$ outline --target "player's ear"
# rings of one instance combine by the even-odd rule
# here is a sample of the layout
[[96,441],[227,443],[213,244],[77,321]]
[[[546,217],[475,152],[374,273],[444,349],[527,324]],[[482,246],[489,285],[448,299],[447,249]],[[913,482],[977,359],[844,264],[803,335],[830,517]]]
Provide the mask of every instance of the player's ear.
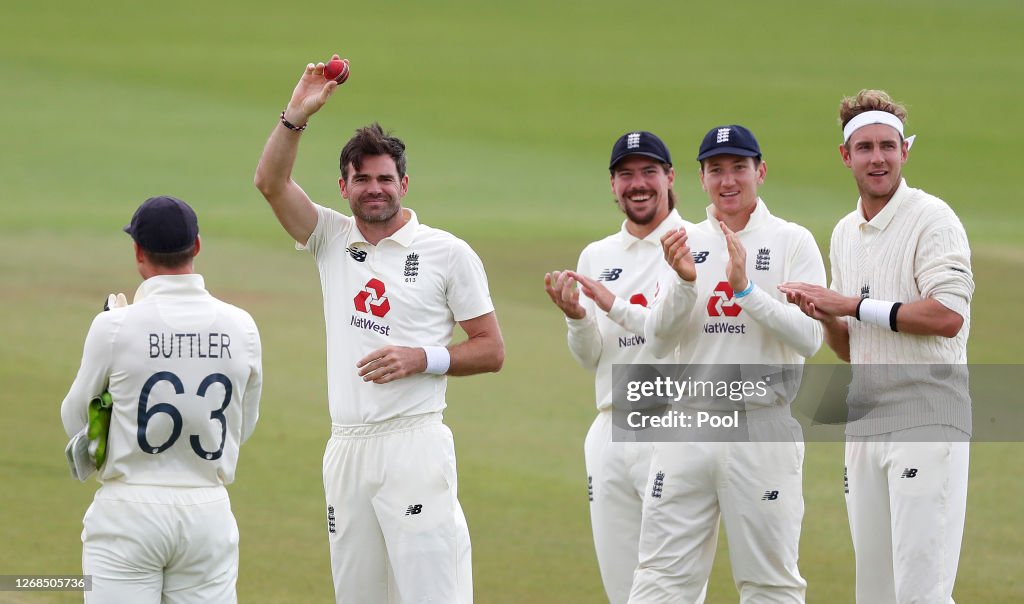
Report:
[[409,175],[407,174],[401,178],[400,185],[400,196],[403,197],[407,194],[408,190],[409,180]]
[[339,177],[338,181],[341,194],[343,198],[348,199],[348,194],[346,181],[343,177]]
[[848,168],[853,166],[852,165],[850,152],[845,143],[844,144],[840,144],[838,148],[843,162]]
[[200,237],[198,234],[197,236],[194,244],[193,257],[197,256],[199,254],[201,247],[201,242]]

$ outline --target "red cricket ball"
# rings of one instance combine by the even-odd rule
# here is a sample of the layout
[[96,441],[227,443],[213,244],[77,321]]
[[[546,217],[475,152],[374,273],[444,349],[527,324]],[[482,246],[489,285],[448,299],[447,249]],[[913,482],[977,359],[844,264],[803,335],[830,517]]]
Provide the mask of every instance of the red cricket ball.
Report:
[[325,65],[324,76],[327,79],[332,79],[342,84],[349,78],[349,61],[346,59],[341,59],[335,56]]

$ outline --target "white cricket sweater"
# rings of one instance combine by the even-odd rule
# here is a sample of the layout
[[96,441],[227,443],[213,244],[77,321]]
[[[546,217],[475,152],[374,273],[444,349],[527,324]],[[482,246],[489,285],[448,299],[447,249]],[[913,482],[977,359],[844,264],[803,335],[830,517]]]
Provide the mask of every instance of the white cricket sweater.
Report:
[[969,433],[971,429],[970,403],[965,372],[949,368],[930,370],[921,366],[937,364],[955,365],[967,363],[966,345],[970,328],[970,302],[975,289],[970,262],[970,250],[965,230],[955,213],[943,200],[908,186],[904,180],[883,210],[870,221],[865,221],[859,199],[856,210],[841,219],[831,237],[832,289],[844,295],[907,303],[932,298],[964,317],[963,327],[955,338],[904,334],[849,318],[851,364],[866,366],[856,369],[849,400],[851,420],[846,429],[849,435],[868,436],[924,425],[950,425]]

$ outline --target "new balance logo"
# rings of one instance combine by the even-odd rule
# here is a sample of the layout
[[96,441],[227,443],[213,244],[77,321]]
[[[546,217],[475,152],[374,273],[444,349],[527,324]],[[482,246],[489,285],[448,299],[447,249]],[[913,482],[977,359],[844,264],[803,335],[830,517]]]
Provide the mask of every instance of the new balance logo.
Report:
[[405,516],[413,515],[417,515],[421,513],[422,509],[422,504],[416,504],[414,505],[409,505],[405,513]]
[[870,297],[870,287],[869,285],[865,285],[861,287],[860,294],[861,299],[865,299]]
[[627,149],[634,149],[639,147],[641,133],[635,132],[631,133],[627,136]]
[[588,497],[590,502],[594,502],[594,496],[593,479],[592,475],[588,475],[588,480],[587,478],[588,486]]
[[336,534],[336,528],[335,511],[333,506],[329,504],[328,509],[328,529],[330,534]]
[[698,252],[692,252],[693,261],[696,264],[702,263],[706,261],[709,255],[709,251],[702,251]]
[[663,489],[665,474],[659,471],[656,475],[653,485],[651,495],[652,498],[661,498]]
[[730,132],[730,128],[719,128],[717,131],[716,143],[720,143],[729,142]]
[[763,501],[774,501],[778,499],[779,495],[779,491],[775,490],[770,490],[765,492],[761,499]]
[[359,262],[363,262],[366,260],[367,254],[365,251],[359,250],[354,247],[347,247],[346,250],[355,261]]
[[905,468],[901,475],[901,478],[914,478],[917,476],[918,470],[917,468]]
[[760,248],[756,257],[755,264],[755,270],[766,271],[770,268],[770,248]]
[[849,487],[848,468],[844,466],[844,474],[843,478],[844,486],[844,493],[848,495],[850,491],[849,492]]
[[620,276],[623,270],[622,268],[610,268],[602,271],[599,276],[598,281],[613,281],[617,280]]

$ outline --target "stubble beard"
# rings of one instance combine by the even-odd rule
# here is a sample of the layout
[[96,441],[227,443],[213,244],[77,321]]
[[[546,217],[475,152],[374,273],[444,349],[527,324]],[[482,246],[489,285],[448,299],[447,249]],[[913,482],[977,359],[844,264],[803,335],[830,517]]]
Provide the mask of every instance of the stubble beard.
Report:
[[[395,199],[391,197],[371,197],[373,198],[361,199],[355,203],[351,204],[351,208],[354,215],[362,221],[368,223],[385,223],[391,220],[399,211],[399,205]],[[376,212],[369,212],[365,210],[363,204],[367,201],[384,201],[388,204]]]

